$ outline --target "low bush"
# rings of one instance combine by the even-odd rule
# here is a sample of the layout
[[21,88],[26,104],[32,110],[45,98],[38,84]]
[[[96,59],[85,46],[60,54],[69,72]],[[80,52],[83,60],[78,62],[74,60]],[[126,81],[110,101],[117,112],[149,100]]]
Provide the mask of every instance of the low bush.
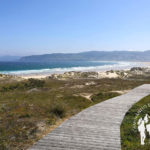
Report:
[[19,82],[15,83],[7,84],[1,87],[0,90],[1,92],[5,92],[12,91],[18,89],[22,90],[25,89],[38,88],[42,88],[44,86],[45,82],[44,80],[32,79],[33,78],[29,79],[26,81]]
[[54,108],[51,108],[50,113],[54,114],[56,116],[61,118],[65,117],[66,113],[66,111],[65,107],[59,104],[56,105],[52,107]]
[[43,87],[45,83],[45,81],[44,80],[32,79],[33,78],[29,79],[28,80],[24,85],[26,88],[32,88],[39,87]]
[[98,102],[106,100],[110,98],[112,98],[116,96],[119,96],[120,94],[116,92],[100,92],[100,93],[92,95],[91,100],[94,102]]

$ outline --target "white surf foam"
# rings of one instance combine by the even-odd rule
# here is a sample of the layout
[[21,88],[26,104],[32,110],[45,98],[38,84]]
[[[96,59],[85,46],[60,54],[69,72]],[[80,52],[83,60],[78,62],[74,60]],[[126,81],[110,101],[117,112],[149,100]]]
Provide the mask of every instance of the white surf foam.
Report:
[[5,74],[20,75],[36,74],[45,74],[60,73],[72,71],[104,71],[114,69],[127,69],[132,67],[137,66],[137,63],[131,62],[117,62],[117,64],[108,65],[98,66],[81,67],[77,67],[63,68],[58,68],[48,69],[32,70],[27,70],[11,71],[4,71],[0,72],[1,73]]

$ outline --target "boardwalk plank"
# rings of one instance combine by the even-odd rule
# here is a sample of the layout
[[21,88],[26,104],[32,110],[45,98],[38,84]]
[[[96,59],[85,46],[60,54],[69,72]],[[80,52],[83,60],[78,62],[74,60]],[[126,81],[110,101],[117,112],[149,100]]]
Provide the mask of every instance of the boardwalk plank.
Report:
[[108,100],[95,105],[90,107],[86,109],[74,116],[69,119],[63,123],[58,127],[51,132],[36,143],[28,150],[121,150],[120,135],[120,126],[125,114],[130,108],[133,104],[137,102],[144,97],[150,94],[150,84],[146,84],[136,88],[125,94]]

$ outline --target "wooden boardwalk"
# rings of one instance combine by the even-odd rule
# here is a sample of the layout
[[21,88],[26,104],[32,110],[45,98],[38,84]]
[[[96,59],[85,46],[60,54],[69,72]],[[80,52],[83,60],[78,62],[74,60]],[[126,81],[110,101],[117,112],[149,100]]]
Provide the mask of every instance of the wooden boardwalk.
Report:
[[36,143],[35,144],[30,150],[121,150],[120,133],[120,126],[125,114],[133,104],[137,102],[144,97],[150,94],[150,85],[146,84],[132,90],[126,94],[113,98],[95,105],[88,108],[79,113],[63,123],[62,124]]

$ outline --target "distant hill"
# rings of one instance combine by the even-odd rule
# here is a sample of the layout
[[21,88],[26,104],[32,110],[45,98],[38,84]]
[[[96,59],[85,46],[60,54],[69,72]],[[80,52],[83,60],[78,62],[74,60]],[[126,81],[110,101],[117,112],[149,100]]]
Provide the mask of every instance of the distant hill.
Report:
[[7,55],[9,56],[5,55],[7,56],[0,56],[0,61],[19,61],[21,57],[17,56],[11,56]]
[[138,52],[140,51],[87,51],[89,52],[75,53],[56,53],[50,54],[38,55],[26,56],[21,58],[20,61],[31,61],[29,62],[35,61],[33,62],[44,61],[42,62],[47,61],[150,61],[150,51]]

